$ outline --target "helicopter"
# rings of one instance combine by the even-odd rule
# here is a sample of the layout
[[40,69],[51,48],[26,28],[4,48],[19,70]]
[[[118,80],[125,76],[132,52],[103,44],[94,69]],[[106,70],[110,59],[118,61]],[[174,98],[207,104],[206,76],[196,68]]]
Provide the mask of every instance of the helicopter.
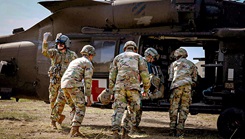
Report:
[[[0,92],[1,98],[7,98],[11,97],[20,98],[38,99],[48,102],[48,91],[49,79],[47,72],[50,65],[50,60],[42,55],[41,51],[43,35],[46,31],[55,34],[62,33],[68,36],[71,40],[70,49],[76,52],[80,56],[79,52],[85,44],[92,44],[96,50],[96,55],[93,60],[94,66],[94,72],[92,86],[92,95],[94,106],[102,106],[96,97],[108,86],[109,66],[115,56],[123,51],[124,44],[129,40],[135,41],[139,47],[138,53],[142,55],[147,48],[152,47],[156,49],[161,56],[157,62],[160,67],[163,75],[164,91],[164,97],[152,100],[142,100],[142,110],[159,111],[167,111],[169,107],[168,70],[168,66],[172,63],[171,53],[180,47],[196,47],[204,49],[205,57],[194,58],[205,63],[201,65],[204,77],[200,77],[196,86],[193,90],[192,103],[189,110],[191,114],[203,113],[214,114],[220,114],[217,123],[217,127],[219,132],[222,137],[234,137],[238,136],[242,137],[242,132],[245,128],[245,106],[243,102],[245,99],[245,61],[244,57],[245,53],[244,48],[245,28],[245,4],[237,1],[215,0],[107,0],[103,1],[87,0],[57,0],[52,1],[42,1],[38,3],[49,10],[53,13],[27,30],[20,28],[14,29],[12,35],[0,36]],[[55,44],[55,35],[49,38],[49,48]]]

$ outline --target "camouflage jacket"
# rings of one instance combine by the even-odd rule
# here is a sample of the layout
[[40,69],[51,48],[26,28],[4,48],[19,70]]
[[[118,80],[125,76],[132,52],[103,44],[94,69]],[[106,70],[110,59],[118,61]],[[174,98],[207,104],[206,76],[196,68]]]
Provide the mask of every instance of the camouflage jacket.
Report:
[[69,88],[80,87],[84,87],[84,91],[86,96],[90,96],[91,94],[92,79],[93,71],[93,66],[91,62],[84,56],[80,58],[78,58],[74,60],[70,63],[61,80],[61,88]]
[[170,89],[172,89],[181,86],[190,84],[188,85],[190,85],[197,81],[197,68],[194,64],[194,63],[190,61],[185,58],[180,58],[172,63],[169,68],[169,81],[172,81]]
[[135,89],[141,91],[140,87],[140,83],[141,81],[143,82],[144,92],[148,92],[150,85],[150,80],[149,73],[147,67],[147,65],[142,56],[132,51],[128,50],[126,52],[122,53],[115,57],[112,64],[111,63],[109,78],[109,89],[118,90],[133,90]]
[[42,54],[47,57],[50,58],[51,62],[51,65],[49,69],[48,74],[50,78],[50,82],[52,82],[59,83],[61,78],[63,74],[67,68],[70,62],[78,57],[76,53],[75,52],[68,49],[67,50],[65,53],[62,53],[58,50],[54,48],[48,49],[48,45],[47,43],[43,43],[42,50]]

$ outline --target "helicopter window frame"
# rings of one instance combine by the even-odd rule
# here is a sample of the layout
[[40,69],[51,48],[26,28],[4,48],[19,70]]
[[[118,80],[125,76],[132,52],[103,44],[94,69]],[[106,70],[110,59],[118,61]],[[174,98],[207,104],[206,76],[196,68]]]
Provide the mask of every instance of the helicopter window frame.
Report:
[[[92,44],[95,48],[96,54],[94,58],[93,57],[94,68],[94,72],[97,72],[104,73],[109,71],[110,64],[112,63],[113,59],[114,59],[118,44],[118,39],[116,38],[110,38],[106,37],[108,38],[93,38],[92,43]],[[106,48],[107,49],[102,49],[102,48]]]

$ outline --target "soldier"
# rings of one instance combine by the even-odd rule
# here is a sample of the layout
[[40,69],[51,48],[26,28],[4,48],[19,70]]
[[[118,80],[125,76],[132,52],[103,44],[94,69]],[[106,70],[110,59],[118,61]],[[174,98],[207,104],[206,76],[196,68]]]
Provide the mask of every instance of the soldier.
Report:
[[[147,48],[144,53],[144,59],[148,66],[148,69],[150,76],[151,85],[150,90],[147,94],[146,96],[141,96],[141,99],[152,99],[163,98],[164,88],[163,82],[164,84],[163,76],[159,66],[154,65],[153,62],[154,62],[159,59],[159,55],[157,51],[153,48]],[[144,131],[140,130],[139,125],[141,120],[142,114],[142,109],[141,109],[136,112],[136,125],[135,129],[137,130],[131,130],[130,134],[138,134],[145,133]],[[130,123],[128,116],[129,116],[127,112],[126,114],[126,118],[124,120],[124,125],[128,125],[129,121]],[[162,77],[161,79],[159,78]],[[133,132],[134,131],[136,132]]]
[[[132,122],[131,127],[132,125],[131,130],[135,130],[136,121],[135,118],[135,112],[139,110],[140,108],[140,96],[139,91],[141,91],[139,78],[141,78],[142,82],[143,82],[144,94],[148,92],[150,85],[149,73],[147,67],[147,66],[142,56],[136,53],[138,49],[134,41],[129,41],[125,43],[124,48],[123,47],[124,52],[116,56],[114,59],[110,69],[109,80],[109,87],[110,91],[114,90],[114,96],[115,98],[112,107],[114,110],[114,112],[112,116],[112,124],[113,138],[117,139],[119,136],[118,132],[120,131],[120,127],[122,118],[126,107],[128,106],[128,110],[130,115],[130,121]],[[124,126],[123,131],[127,130]]]
[[86,108],[85,105],[85,96],[87,96],[87,106],[91,106],[91,88],[92,84],[93,66],[91,61],[95,55],[95,49],[93,46],[89,45],[85,45],[82,49],[80,53],[82,54],[82,57],[74,60],[70,63],[61,80],[61,87],[64,92],[65,96],[68,97],[72,98],[73,102],[75,105],[75,113],[72,119],[72,127],[70,131],[70,135],[71,137],[82,136],[82,135],[79,131],[79,126],[80,128],[82,122],[85,115]]
[[170,107],[169,111],[170,121],[170,136],[175,136],[182,137],[184,134],[184,125],[188,115],[189,111],[189,105],[190,105],[192,101],[191,92],[191,87],[196,85],[195,84],[196,80],[197,82],[197,69],[195,65],[190,61],[186,59],[188,55],[185,49],[181,48],[180,48],[176,50],[175,49],[174,55],[176,59],[170,66],[169,69],[169,81],[171,81],[171,85],[170,88],[171,92],[170,99]]
[[[144,58],[147,63],[148,67],[148,70],[150,74],[151,84],[150,93],[149,91],[148,96],[150,99],[154,99],[163,98],[164,92],[164,77],[160,68],[160,67],[153,64],[155,61],[159,59],[159,55],[157,51],[153,48],[147,48],[145,51],[144,56],[145,56]],[[143,95],[143,99],[148,99],[146,98],[148,97],[144,98],[144,96]]]
[[[48,74],[50,78],[49,93],[49,97],[51,108],[51,126],[53,129],[57,129],[56,124],[57,121],[60,125],[65,118],[64,114],[63,116],[62,114],[66,100],[62,91],[60,87],[60,81],[63,74],[71,61],[77,58],[77,54],[75,52],[68,49],[70,44],[70,40],[69,39],[66,35],[62,35],[62,33],[58,33],[56,37],[55,44],[55,48],[48,49],[48,45],[47,40],[50,35],[51,37],[51,32],[47,32],[43,34],[42,54],[47,57],[51,59],[51,65],[49,69]],[[75,107],[74,104],[72,104],[70,100],[69,102],[67,102],[72,109],[76,108]]]

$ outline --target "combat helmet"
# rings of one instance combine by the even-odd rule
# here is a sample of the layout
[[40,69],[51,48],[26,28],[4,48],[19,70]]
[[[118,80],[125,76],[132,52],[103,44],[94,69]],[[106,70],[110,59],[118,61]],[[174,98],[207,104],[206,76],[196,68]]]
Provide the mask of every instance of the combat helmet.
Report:
[[104,89],[101,93],[97,98],[97,100],[103,104],[104,105],[106,105],[110,103],[111,101],[111,95],[112,95],[114,94],[110,93],[109,89]]
[[159,55],[156,49],[149,47],[151,48],[147,48],[144,53],[144,56],[149,56],[150,55],[157,60],[159,59]]
[[176,58],[180,58],[180,57],[184,58],[188,57],[187,51],[186,50],[182,48],[179,48],[175,50],[174,55]]
[[85,45],[80,52],[82,55],[94,55],[95,56],[96,55],[95,48],[91,45]]
[[65,47],[68,48],[70,47],[70,43],[71,43],[70,39],[65,35],[61,34],[63,33],[58,33],[55,40],[56,44],[59,43],[65,44]]
[[126,48],[128,48],[130,47],[137,51],[138,49],[138,47],[134,41],[127,41],[124,46],[123,49],[125,52]]

